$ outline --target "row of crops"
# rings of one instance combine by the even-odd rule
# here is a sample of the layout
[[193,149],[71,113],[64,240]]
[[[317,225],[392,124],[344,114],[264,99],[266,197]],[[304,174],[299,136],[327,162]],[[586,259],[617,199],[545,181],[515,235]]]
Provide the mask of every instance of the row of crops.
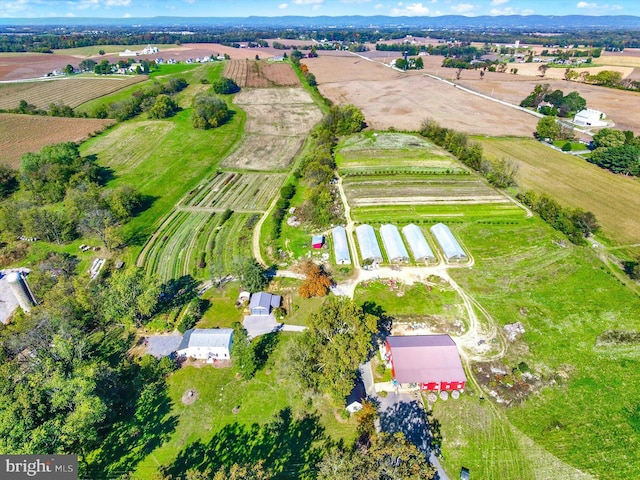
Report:
[[222,262],[226,271],[230,271],[235,258],[251,255],[251,241],[252,229],[258,218],[258,214],[220,214],[204,212],[175,211],[159,232],[154,243],[150,247],[146,257],[145,267],[149,273],[153,272],[163,281],[179,278],[187,274],[200,279],[208,277],[208,267],[214,261]]
[[208,182],[195,189],[191,193],[181,205],[185,207],[199,208],[222,212],[228,209],[238,212],[258,212],[266,210],[275,193],[281,186],[286,178],[286,174],[261,174],[230,172],[219,172]]

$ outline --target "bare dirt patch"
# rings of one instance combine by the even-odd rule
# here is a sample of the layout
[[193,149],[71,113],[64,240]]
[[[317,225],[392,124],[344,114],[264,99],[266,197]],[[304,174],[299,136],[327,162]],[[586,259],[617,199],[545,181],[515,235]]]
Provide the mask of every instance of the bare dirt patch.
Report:
[[264,88],[276,86],[300,86],[300,81],[289,63],[269,63],[265,61],[251,61],[246,59],[244,60],[231,60],[225,65],[224,76],[233,79],[240,87],[259,88]]
[[194,403],[199,397],[199,393],[197,390],[193,389],[189,389],[184,392],[184,393],[181,398],[182,403],[186,405],[189,405]]
[[279,89],[249,90],[240,92],[234,99],[234,103],[239,105],[266,104],[315,104],[308,92],[301,88],[281,88]]
[[246,135],[241,145],[223,161],[222,166],[230,168],[236,168],[254,170],[277,170],[284,169],[288,167],[300,148],[303,142],[303,136],[282,136],[258,134]]
[[16,168],[22,155],[28,152],[36,152],[46,145],[67,141],[80,142],[89,137],[92,133],[101,131],[113,123],[113,120],[87,119],[49,117],[10,114],[0,114],[0,163]]
[[32,53],[23,53],[14,55],[4,55],[0,56],[0,81],[15,80],[29,78],[38,78],[56,69],[63,69],[67,64],[71,64],[77,67],[78,59],[69,55],[36,54]]
[[136,76],[98,77],[62,77],[54,80],[4,84],[0,85],[0,109],[12,109],[17,108],[21,100],[25,100],[39,108],[45,108],[52,103],[60,103],[74,108],[86,102],[112,93],[139,82],[147,80],[147,76],[135,75]]

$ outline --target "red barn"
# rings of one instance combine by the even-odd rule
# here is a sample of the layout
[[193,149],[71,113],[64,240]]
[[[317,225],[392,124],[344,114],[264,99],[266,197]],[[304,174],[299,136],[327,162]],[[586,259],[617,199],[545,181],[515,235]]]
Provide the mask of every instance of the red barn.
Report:
[[466,378],[456,346],[449,335],[420,335],[418,336],[393,336],[387,337],[385,346],[387,360],[391,363],[393,377],[399,384],[418,384],[422,390],[464,390]]

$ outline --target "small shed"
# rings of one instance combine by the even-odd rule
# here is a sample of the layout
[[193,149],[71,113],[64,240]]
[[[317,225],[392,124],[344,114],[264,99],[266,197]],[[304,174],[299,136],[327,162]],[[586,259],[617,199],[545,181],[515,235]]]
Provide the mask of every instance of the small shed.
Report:
[[319,249],[323,247],[324,245],[325,239],[323,235],[313,235],[312,238],[312,247],[315,249]]
[[461,468],[460,476],[460,480],[469,480],[470,478],[470,472],[468,468],[464,467]]
[[350,394],[346,398],[346,410],[351,414],[355,413],[359,411],[363,408],[363,402],[366,396],[365,386],[359,375],[354,383],[354,387]]
[[351,262],[345,227],[340,226],[336,226],[332,232],[334,253],[336,264],[350,264]]
[[265,316],[270,314],[273,309],[280,307],[281,303],[281,296],[265,292],[259,292],[252,295],[250,301],[250,314],[252,315]]
[[229,328],[220,328],[218,329],[191,329],[186,331],[176,351],[179,356],[205,360],[214,359],[228,360],[230,357],[230,351],[232,343],[233,329]]

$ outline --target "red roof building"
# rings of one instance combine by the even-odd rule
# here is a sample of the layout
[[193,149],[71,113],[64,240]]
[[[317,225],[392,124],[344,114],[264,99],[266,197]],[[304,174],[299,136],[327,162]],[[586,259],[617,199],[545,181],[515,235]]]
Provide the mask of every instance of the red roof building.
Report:
[[385,344],[386,358],[391,364],[393,378],[400,384],[417,384],[423,390],[441,391],[446,390],[464,390],[466,379],[456,345],[449,335],[420,335],[416,336],[388,336]]

